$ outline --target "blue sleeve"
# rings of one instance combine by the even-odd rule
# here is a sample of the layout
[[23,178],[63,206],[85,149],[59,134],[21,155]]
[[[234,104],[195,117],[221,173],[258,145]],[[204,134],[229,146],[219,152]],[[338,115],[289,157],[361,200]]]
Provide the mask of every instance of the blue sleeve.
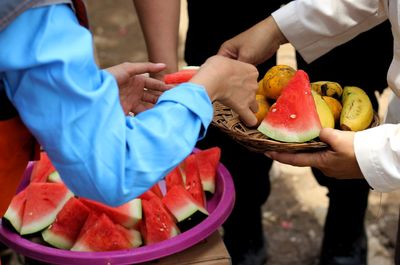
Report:
[[76,195],[87,197],[112,205],[118,205],[128,201],[144,192],[163,177],[192,151],[198,139],[204,135],[212,117],[212,105],[203,87],[193,84],[187,83],[163,93],[155,107],[134,117],[125,117],[119,102],[118,88],[114,77],[106,71],[99,69],[94,60],[92,45],[92,37],[89,31],[79,25],[71,9],[66,5],[55,5],[28,10],[21,15],[8,27],[0,33],[0,69],[5,81],[7,94],[17,109],[23,121],[48,153],[64,181]]

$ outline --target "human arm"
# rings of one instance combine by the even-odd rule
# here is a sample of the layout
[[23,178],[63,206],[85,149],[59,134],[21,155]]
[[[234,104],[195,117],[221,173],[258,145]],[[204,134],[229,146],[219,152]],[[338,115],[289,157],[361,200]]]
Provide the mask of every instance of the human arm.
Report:
[[330,0],[326,1],[314,0],[299,0],[293,1],[274,12],[271,16],[257,24],[251,28],[226,42],[221,47],[219,53],[232,58],[243,60],[250,63],[257,64],[266,60],[279,48],[279,45],[288,41],[296,48],[307,62],[309,62],[324,54],[333,48],[349,40],[358,34],[384,21],[386,17],[384,10],[384,1],[368,0],[358,0],[354,1],[344,0]]
[[153,106],[157,101],[162,92],[164,92],[171,87],[156,79],[145,76],[146,73],[157,73],[165,69],[166,65],[165,64],[141,63],[129,63],[127,62],[105,69],[115,77],[119,88],[119,96],[121,105],[125,114],[134,113],[132,114],[137,114]]
[[[241,80],[251,75],[254,79],[250,86],[254,95],[257,88],[256,78],[257,73],[253,66],[226,59],[215,68],[212,62],[203,70],[204,77],[199,79],[197,83],[185,83],[163,93],[154,108],[144,111],[132,118],[125,115],[120,103],[117,81],[108,71],[99,69],[94,60],[91,34],[78,24],[74,15],[67,5],[55,5],[28,10],[22,14],[7,28],[0,33],[0,68],[6,84],[7,95],[18,111],[24,123],[48,153],[64,181],[76,195],[87,197],[113,205],[118,205],[139,195],[156,183],[191,152],[197,140],[203,137],[212,118],[213,111],[210,99],[215,100],[223,99],[230,90],[231,85],[227,82],[220,91],[216,89],[221,80],[228,80],[231,75],[237,72],[237,83],[231,82],[240,93]],[[215,71],[217,76],[208,75],[207,71]]]
[[155,0],[151,1],[143,0],[133,0],[145,39],[149,61],[156,62],[165,63],[167,66],[166,70],[153,75],[155,77],[161,80],[163,74],[178,71],[178,50],[179,36],[180,10],[180,0]]
[[295,166],[310,166],[320,169],[325,175],[339,179],[344,179],[365,178],[373,189],[383,192],[393,191],[400,188],[400,166],[398,162],[400,159],[400,124],[387,124],[373,128],[358,132],[352,132],[342,131],[326,128],[321,131],[320,140],[329,144],[330,150],[311,153],[295,153],[273,152],[267,152],[266,155],[272,159],[283,163]]

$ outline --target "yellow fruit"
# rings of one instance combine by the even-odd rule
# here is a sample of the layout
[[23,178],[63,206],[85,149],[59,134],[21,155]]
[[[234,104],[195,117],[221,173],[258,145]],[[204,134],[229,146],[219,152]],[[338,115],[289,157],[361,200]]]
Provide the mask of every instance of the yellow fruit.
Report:
[[290,66],[286,65],[275,65],[267,71],[262,80],[263,85],[261,90],[259,94],[261,94],[271,99],[277,99],[281,93],[282,90],[287,84],[294,75],[296,70]]
[[264,92],[265,94],[264,90],[264,86],[263,79],[261,79],[258,83],[258,89],[256,93],[256,95],[261,95],[265,97]]
[[339,122],[340,116],[342,110],[342,106],[340,102],[335,98],[327,96],[322,96],[323,100],[327,103],[330,109],[333,114],[335,122]]
[[336,82],[328,81],[317,81],[311,83],[311,89],[315,91],[319,94],[323,96],[328,96],[340,99],[340,98],[342,94],[343,90],[340,84]]
[[322,128],[333,128],[335,127],[335,123],[334,116],[327,103],[323,100],[322,96],[315,91],[312,90],[312,93],[317,111],[321,124]]
[[365,91],[358,87],[352,86],[346,86],[343,91],[343,95],[342,102],[343,106],[340,118],[340,128],[343,130],[359,131],[368,128],[371,123],[373,119],[373,109],[372,104],[368,96]]
[[268,102],[265,97],[266,96],[260,95],[256,95],[256,99],[258,104],[258,110],[256,114],[255,114],[257,118],[257,122],[256,126],[259,126],[264,118],[268,112],[270,106]]

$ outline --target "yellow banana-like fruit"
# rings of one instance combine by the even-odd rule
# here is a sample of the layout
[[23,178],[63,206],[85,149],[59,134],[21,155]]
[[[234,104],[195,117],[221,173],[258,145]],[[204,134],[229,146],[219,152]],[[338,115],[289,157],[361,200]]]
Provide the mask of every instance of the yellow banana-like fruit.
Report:
[[353,131],[359,131],[368,128],[371,123],[373,119],[373,109],[372,104],[368,96],[365,91],[358,87],[354,86],[345,86],[343,90],[342,104],[343,106],[341,113],[340,120],[340,127],[342,130]]
[[322,96],[315,91],[312,91],[312,93],[314,100],[316,108],[321,124],[322,128],[333,128],[335,127],[335,123],[334,116],[328,104],[322,97]]
[[342,86],[339,83],[330,81],[317,81],[311,83],[311,88],[319,94],[323,96],[327,96],[332,97],[339,99],[340,99],[342,94],[343,90]]

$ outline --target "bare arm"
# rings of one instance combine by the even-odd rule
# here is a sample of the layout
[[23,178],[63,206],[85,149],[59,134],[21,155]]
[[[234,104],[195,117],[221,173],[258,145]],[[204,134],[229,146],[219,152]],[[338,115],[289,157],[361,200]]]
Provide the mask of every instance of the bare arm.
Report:
[[148,53],[149,61],[160,63],[165,63],[167,66],[166,70],[152,75],[159,79],[163,76],[163,74],[177,71],[178,63],[178,47],[179,35],[180,9],[180,0],[133,0],[134,5],[135,5],[145,39]]

